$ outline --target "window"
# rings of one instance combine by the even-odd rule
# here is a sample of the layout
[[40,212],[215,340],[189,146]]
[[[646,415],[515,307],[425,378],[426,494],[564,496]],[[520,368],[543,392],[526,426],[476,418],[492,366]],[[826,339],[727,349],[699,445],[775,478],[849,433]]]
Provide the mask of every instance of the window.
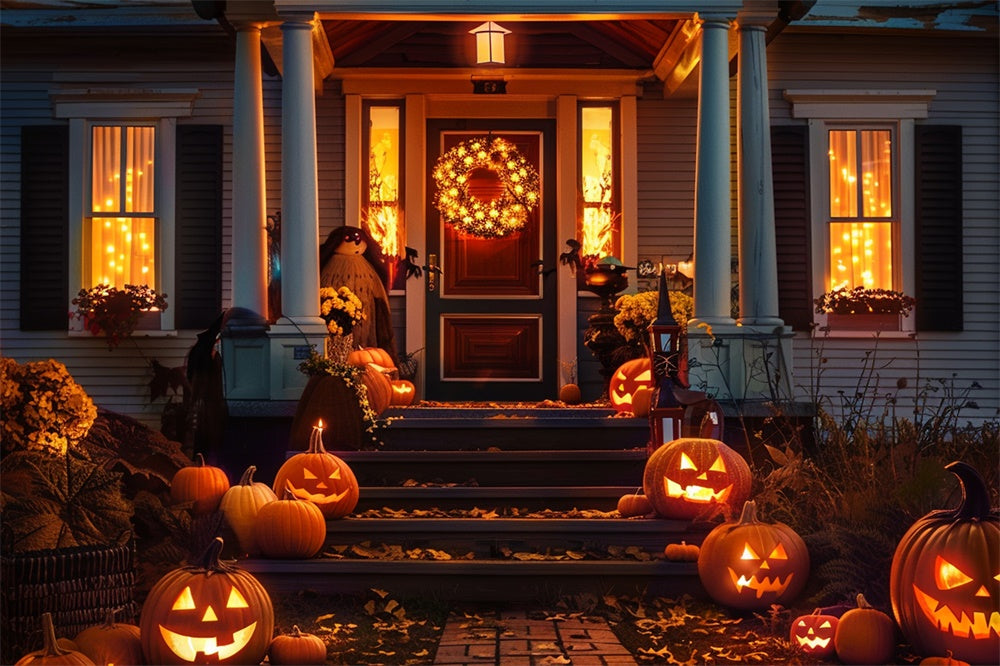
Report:
[[121,289],[127,284],[144,285],[157,289],[156,259],[157,255],[155,189],[156,129],[151,126],[119,125],[94,125],[91,129],[90,156],[90,211],[85,222],[83,272],[85,287],[106,284]]
[[828,212],[829,220],[829,290],[861,288],[895,289],[896,284],[894,277],[894,238],[897,234],[898,223],[893,202],[894,185],[894,131],[889,128],[849,128],[828,130],[829,182]]
[[403,162],[402,109],[400,103],[373,103],[365,105],[365,114],[369,130],[366,137],[368,154],[367,177],[368,186],[364,193],[363,223],[366,230],[379,244],[390,272],[389,280],[392,288],[402,289],[405,275],[400,278],[400,264],[405,244],[405,230],[402,213]]
[[580,176],[579,184],[580,204],[577,229],[583,257],[598,258],[606,256],[621,256],[621,220],[619,199],[616,193],[618,183],[616,133],[617,112],[613,105],[582,105],[579,111],[580,138],[578,147]]

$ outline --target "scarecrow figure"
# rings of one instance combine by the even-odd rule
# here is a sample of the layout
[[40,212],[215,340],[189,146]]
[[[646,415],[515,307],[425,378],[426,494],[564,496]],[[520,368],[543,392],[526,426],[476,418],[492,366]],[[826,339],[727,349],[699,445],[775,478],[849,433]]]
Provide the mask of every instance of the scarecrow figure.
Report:
[[387,292],[388,280],[388,269],[383,259],[380,246],[365,230],[356,227],[344,226],[333,230],[320,248],[320,286],[338,288],[346,285],[361,301],[365,318],[353,327],[354,346],[383,348],[396,362],[396,353]]

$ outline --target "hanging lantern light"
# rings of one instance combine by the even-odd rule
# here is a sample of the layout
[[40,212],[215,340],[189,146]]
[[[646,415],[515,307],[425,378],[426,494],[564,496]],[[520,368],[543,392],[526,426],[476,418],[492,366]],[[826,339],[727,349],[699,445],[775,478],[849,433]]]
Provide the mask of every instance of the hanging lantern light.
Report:
[[500,65],[505,64],[504,37],[512,32],[492,21],[488,21],[468,32],[476,36],[476,65]]

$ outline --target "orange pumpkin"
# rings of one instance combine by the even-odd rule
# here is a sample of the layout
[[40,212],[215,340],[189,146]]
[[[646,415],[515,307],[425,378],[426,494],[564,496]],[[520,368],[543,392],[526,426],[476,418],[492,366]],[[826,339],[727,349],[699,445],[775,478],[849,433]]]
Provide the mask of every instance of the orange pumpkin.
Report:
[[862,594],[857,594],[857,607],[847,611],[841,617],[835,632],[834,643],[838,659],[846,664],[882,664],[890,662],[894,654],[895,644],[895,626],[893,620],[885,613],[872,607]]
[[579,404],[582,400],[582,393],[580,387],[574,383],[566,383],[560,389],[559,396],[559,400],[567,404],[572,405]]
[[639,386],[633,395],[632,410],[633,415],[637,417],[645,417],[649,415],[654,391],[648,387],[644,386]]
[[320,638],[312,634],[301,632],[297,625],[293,625],[292,633],[277,636],[273,639],[269,651],[269,662],[275,666],[314,665],[321,665],[327,663],[327,648],[325,642]]
[[392,385],[389,378],[374,364],[369,363],[364,367],[360,378],[367,391],[369,405],[376,415],[380,414],[391,405],[393,394]]
[[347,357],[347,364],[354,365],[360,367],[365,367],[371,362],[387,370],[395,369],[395,364],[391,356],[386,350],[376,347],[365,347],[350,352]]
[[652,512],[652,506],[647,496],[636,493],[621,496],[617,503],[617,510],[623,517],[627,517],[643,516]]
[[739,453],[718,440],[695,438],[680,438],[663,445],[650,456],[645,467],[643,481],[644,491],[658,514],[664,518],[693,519],[722,505],[733,513],[741,507],[750,494],[752,477],[749,466]]
[[943,657],[937,656],[924,657],[919,663],[919,666],[970,666],[969,662],[967,662],[953,658],[953,654],[949,651],[947,655]]
[[170,490],[170,496],[173,503],[193,502],[192,512],[197,515],[202,515],[214,512],[218,509],[222,497],[230,486],[228,478],[221,468],[206,464],[202,454],[195,454],[195,465],[182,468],[177,471],[171,481]]
[[801,537],[784,523],[765,523],[757,520],[755,501],[746,501],[739,520],[718,525],[703,539],[698,558],[698,573],[707,594],[720,604],[744,610],[762,610],[779,603],[785,605],[802,590],[808,577],[810,564],[808,551]]
[[220,501],[220,508],[233,531],[243,551],[252,555],[258,552],[254,529],[260,508],[266,504],[277,500],[277,496],[268,485],[252,480],[257,467],[251,465],[244,472],[239,483],[228,489]]
[[668,560],[675,561],[697,561],[700,550],[698,545],[688,545],[685,540],[680,543],[671,543],[666,546],[664,550],[664,554]]
[[266,557],[277,558],[300,559],[310,558],[320,551],[326,537],[326,521],[320,509],[310,501],[296,498],[292,491],[286,490],[282,498],[264,505],[258,513],[255,529],[255,538],[262,554]]
[[608,391],[610,402],[617,412],[633,412],[633,397],[639,387],[653,388],[653,380],[651,362],[648,355],[627,361],[617,368],[610,381]]
[[78,650],[86,655],[100,666],[126,666],[142,664],[144,660],[140,638],[140,628],[133,624],[115,623],[115,612],[109,609],[103,624],[86,628],[79,633],[74,640]]
[[94,662],[82,652],[61,647],[57,641],[51,613],[45,612],[41,617],[43,640],[43,647],[39,650],[31,652],[23,656],[16,662],[14,666],[42,666],[52,664],[77,665],[85,665],[94,666]]
[[392,391],[392,395],[390,403],[391,406],[409,406],[413,402],[415,395],[415,385],[410,380],[391,380]]
[[359,489],[357,480],[352,470],[342,459],[326,451],[322,441],[322,426],[314,426],[308,450],[289,457],[277,472],[273,488],[276,494],[284,495],[285,490],[289,490],[296,498],[308,500],[317,506],[326,518],[340,518],[352,512],[357,504],[359,497]]
[[266,590],[254,576],[242,569],[221,561],[219,557],[224,544],[222,538],[216,538],[198,562],[169,571],[149,591],[141,612],[140,637],[146,662],[150,664],[259,664],[266,654],[274,631],[274,615],[272,602]]

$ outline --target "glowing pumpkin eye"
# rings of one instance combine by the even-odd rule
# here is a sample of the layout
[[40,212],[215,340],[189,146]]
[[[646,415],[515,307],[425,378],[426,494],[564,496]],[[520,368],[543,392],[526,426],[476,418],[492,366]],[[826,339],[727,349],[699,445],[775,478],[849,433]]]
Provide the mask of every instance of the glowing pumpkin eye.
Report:
[[648,382],[652,380],[651,370],[645,370],[637,375],[635,378],[637,382]]
[[803,620],[799,620],[799,623],[798,621],[797,626],[801,627],[805,627],[806,626],[806,622]]
[[303,470],[303,478],[309,480],[314,480],[318,477],[307,468]]
[[329,478],[334,479],[338,479],[338,481],[341,477],[341,472],[340,468],[335,468],[329,476]]
[[172,610],[192,610],[196,608],[190,588],[191,587],[185,587],[181,593],[179,594],[172,607]]
[[249,605],[241,593],[236,588],[232,588],[226,606],[228,608],[249,608]]
[[721,457],[717,457],[709,469],[709,471],[725,473],[727,471],[724,462]]
[[756,552],[748,545],[750,544],[745,544],[745,547],[740,559],[745,560],[756,560],[760,559]]
[[935,569],[936,581],[938,588],[943,590],[950,589],[969,583],[972,579],[957,567],[940,556],[936,556]]
[[683,470],[686,469],[696,469],[696,466],[686,453],[681,453],[681,457],[679,465],[679,469]]
[[788,558],[785,550],[782,544],[779,543],[770,554],[769,559],[778,559],[787,560]]
[[824,621],[820,626],[820,628],[827,629],[831,628],[831,623],[828,621]]

